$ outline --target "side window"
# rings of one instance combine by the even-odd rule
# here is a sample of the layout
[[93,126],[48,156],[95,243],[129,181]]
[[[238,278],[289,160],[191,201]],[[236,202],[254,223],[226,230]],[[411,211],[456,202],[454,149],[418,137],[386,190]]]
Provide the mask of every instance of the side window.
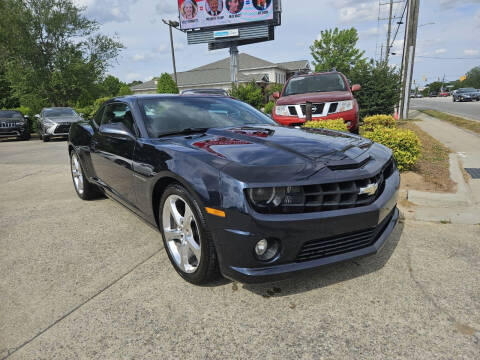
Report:
[[109,104],[105,106],[102,116],[101,124],[104,125],[108,124],[123,123],[128,130],[133,134],[135,134],[133,117],[131,113],[130,109],[128,105],[124,103],[112,103],[114,104]]
[[102,118],[105,108],[105,106],[102,106],[97,112],[94,116],[93,120],[96,125],[99,126],[100,126]]

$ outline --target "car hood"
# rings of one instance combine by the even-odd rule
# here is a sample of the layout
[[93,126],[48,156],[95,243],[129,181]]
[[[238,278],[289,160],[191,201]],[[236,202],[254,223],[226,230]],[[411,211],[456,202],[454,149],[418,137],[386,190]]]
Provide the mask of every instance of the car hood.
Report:
[[336,91],[334,92],[319,92],[299,94],[287,96],[279,98],[276,104],[279,105],[290,105],[305,104],[307,100],[314,103],[335,102],[345,100],[352,100],[353,98],[352,94],[348,91]]
[[367,152],[373,142],[357,136],[329,130],[313,130],[288,128],[279,126],[258,126],[221,129],[211,129],[201,135],[171,138],[171,140],[185,146],[205,159],[210,164],[215,164],[224,172],[236,178],[247,182],[259,178],[270,180],[288,177],[292,179],[299,179],[308,177],[326,166],[345,166],[354,165],[365,160],[368,156]]
[[83,119],[82,118],[74,116],[63,116],[61,117],[46,117],[45,119],[54,123],[74,123],[79,121]]

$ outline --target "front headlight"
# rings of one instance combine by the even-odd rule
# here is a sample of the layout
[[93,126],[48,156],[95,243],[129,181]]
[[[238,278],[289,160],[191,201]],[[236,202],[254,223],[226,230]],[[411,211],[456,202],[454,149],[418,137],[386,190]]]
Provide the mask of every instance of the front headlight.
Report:
[[340,101],[338,104],[337,108],[337,112],[343,112],[348,111],[353,109],[353,100],[348,100],[346,101]]
[[259,212],[293,212],[302,211],[305,201],[305,197],[303,187],[291,186],[286,187],[256,188],[247,190],[248,199],[251,205]]
[[26,124],[23,122],[16,122],[15,125],[18,126],[23,126]]
[[288,106],[276,106],[275,111],[276,114],[280,116],[287,116],[291,115],[289,113]]
[[50,120],[46,119],[45,119],[43,123],[44,123],[45,126],[52,126],[56,125],[56,123]]

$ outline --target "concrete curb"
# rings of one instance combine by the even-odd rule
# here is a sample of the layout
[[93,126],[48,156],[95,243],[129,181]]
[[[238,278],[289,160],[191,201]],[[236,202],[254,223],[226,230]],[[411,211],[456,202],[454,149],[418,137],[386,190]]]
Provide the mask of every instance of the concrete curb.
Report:
[[469,195],[469,190],[465,181],[459,165],[459,160],[456,154],[450,154],[449,158],[450,166],[450,175],[453,181],[457,183],[457,192],[454,194],[446,194],[426,192],[414,190],[409,190],[407,193],[407,199],[408,201],[420,206],[435,207],[459,207],[472,205]]

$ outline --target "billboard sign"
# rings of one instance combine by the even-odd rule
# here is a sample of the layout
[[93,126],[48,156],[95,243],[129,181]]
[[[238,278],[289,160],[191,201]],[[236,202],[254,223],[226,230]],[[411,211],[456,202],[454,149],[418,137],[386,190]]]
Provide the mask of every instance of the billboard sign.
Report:
[[274,11],[273,0],[178,0],[180,23],[181,30],[208,28],[242,24],[253,22],[266,21],[273,21]]

